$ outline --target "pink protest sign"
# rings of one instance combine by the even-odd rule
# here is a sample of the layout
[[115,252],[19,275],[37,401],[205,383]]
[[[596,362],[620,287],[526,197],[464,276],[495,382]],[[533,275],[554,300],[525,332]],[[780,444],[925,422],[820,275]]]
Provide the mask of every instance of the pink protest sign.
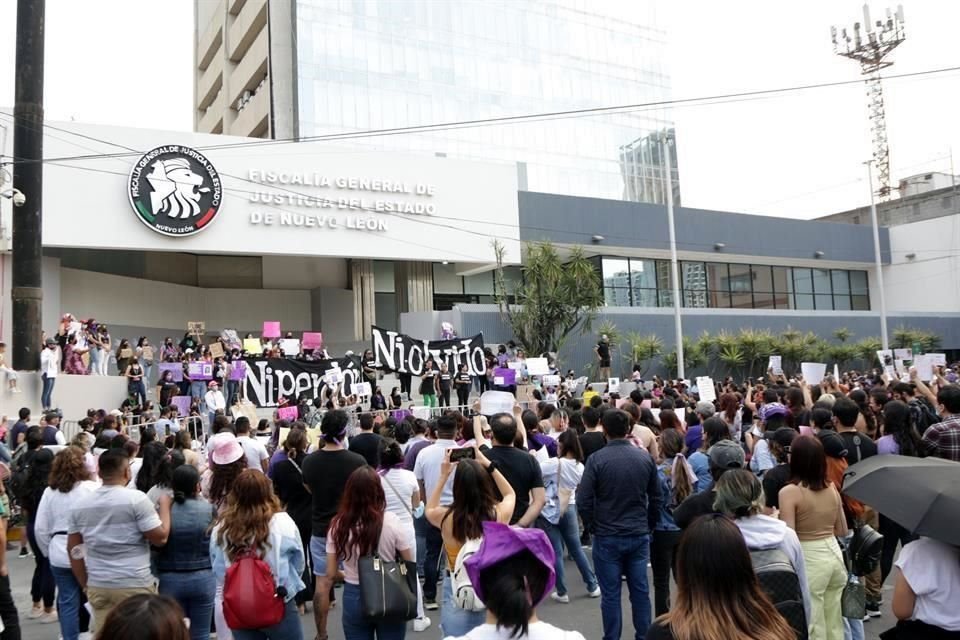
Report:
[[267,338],[281,338],[281,325],[279,321],[264,321],[263,326],[262,337]]
[[320,349],[322,346],[322,333],[318,332],[304,332],[302,338],[302,347],[303,351]]
[[297,406],[289,406],[285,407],[278,408],[278,416],[281,420],[285,420],[294,421],[298,419],[298,410]]

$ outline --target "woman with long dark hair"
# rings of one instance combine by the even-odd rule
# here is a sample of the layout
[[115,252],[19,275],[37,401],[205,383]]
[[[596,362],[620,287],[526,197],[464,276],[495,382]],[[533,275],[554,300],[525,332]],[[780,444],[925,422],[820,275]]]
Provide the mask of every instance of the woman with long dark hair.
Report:
[[[227,568],[242,554],[251,549],[269,565],[275,580],[278,593],[284,593],[285,612],[280,622],[272,626],[258,629],[232,629],[235,640],[302,640],[302,630],[294,598],[304,586],[301,576],[305,567],[304,550],[296,524],[282,509],[272,489],[271,481],[259,470],[245,469],[235,480],[211,535],[210,549],[213,571],[219,586],[223,584]],[[222,627],[217,619],[218,639]]]
[[386,511],[386,500],[379,475],[372,468],[364,466],[355,470],[347,481],[337,514],[331,522],[326,541],[327,562],[326,575],[335,576],[341,563],[344,582],[342,622],[345,640],[364,640],[376,637],[385,640],[405,637],[406,621],[367,620],[362,613],[358,564],[359,558],[376,553],[385,560],[393,560],[398,556],[406,561],[414,561],[415,551],[407,534],[396,515]]
[[854,389],[849,392],[847,397],[852,400],[857,404],[860,414],[857,419],[856,426],[858,430],[875,440],[880,436],[878,423],[874,414],[870,408],[867,393],[861,389]]
[[689,456],[688,461],[697,478],[695,493],[701,493],[710,489],[713,485],[713,478],[711,473],[709,459],[707,452],[712,446],[725,439],[730,439],[730,428],[722,417],[715,415],[705,420],[702,425],[702,443],[700,449],[694,452]]
[[168,453],[166,448],[161,442],[151,441],[142,446],[140,450],[142,462],[135,478],[135,488],[143,493],[147,493],[153,487],[159,483],[169,486],[172,472],[167,459]]
[[734,393],[727,392],[722,394],[719,399],[720,412],[717,414],[727,427],[731,439],[738,441],[742,440],[742,411],[739,397]]
[[[453,599],[451,579],[449,575],[455,568],[457,557],[466,541],[483,537],[483,521],[495,521],[508,524],[513,513],[516,496],[512,487],[497,467],[487,459],[479,449],[475,448],[475,459],[464,459],[458,462],[450,462],[451,450],[446,451],[439,478],[432,495],[428,499],[426,515],[430,524],[440,529],[448,572],[443,581],[443,601],[441,609],[441,630],[444,635],[463,635],[486,620],[484,611],[470,611],[457,607]],[[440,501],[446,481],[454,470],[453,501],[449,506],[441,506]],[[498,502],[494,489],[494,482],[502,497]]]
[[569,603],[564,568],[564,546],[576,563],[589,595],[595,598],[601,596],[596,576],[583,551],[580,541],[575,496],[584,470],[582,449],[578,435],[573,429],[567,429],[558,436],[558,457],[540,460],[540,465],[548,498],[537,525],[545,531],[555,552],[556,591],[550,595],[555,600],[562,603]]
[[817,438],[810,436],[799,436],[792,442],[790,454],[791,483],[781,489],[779,494],[780,518],[797,533],[803,551],[811,599],[809,626],[811,640],[843,640],[844,626],[841,614],[840,596],[847,579],[847,574],[837,537],[846,537],[848,530],[840,494],[834,484],[827,480],[827,462],[824,447]]
[[767,640],[787,640],[795,637],[794,632],[759,586],[747,547],[738,527],[724,516],[711,514],[698,518],[685,531],[679,544],[676,562],[677,593],[670,612],[657,618],[647,632],[646,640],[704,640],[708,639]]
[[[273,471],[272,478],[274,489],[285,511],[296,523],[304,549],[308,549],[312,532],[311,516],[312,512],[312,497],[303,484],[302,466],[308,445],[306,432],[299,428],[292,428],[283,443],[286,459],[278,463]],[[311,601],[313,597],[314,575],[308,561],[303,574],[305,588],[297,594],[295,599],[299,612],[304,613],[306,603]]]
[[[48,486],[43,493],[37,509],[34,527],[36,542],[43,555],[49,559],[49,565],[57,590],[57,603],[61,635],[66,640],[77,640],[80,633],[89,626],[89,616],[83,605],[85,598],[83,591],[72,572],[70,559],[67,549],[67,531],[71,507],[79,500],[96,490],[97,485],[93,482],[85,463],[84,453],[79,447],[69,446],[57,453],[53,460],[48,479]],[[53,614],[51,623],[58,617]]]
[[670,609],[670,577],[676,548],[679,542],[681,530],[674,520],[673,510],[688,497],[697,491],[697,477],[683,454],[684,438],[677,429],[665,429],[660,436],[660,443],[663,459],[657,469],[661,492],[663,498],[658,519],[653,531],[650,547],[650,554],[653,577],[655,608],[655,615],[662,615]]
[[[877,442],[878,455],[900,455],[914,457],[924,457],[924,452],[921,443],[921,437],[916,427],[908,404],[898,400],[892,400],[884,403],[881,413],[883,435]],[[884,538],[880,565],[881,569],[881,586],[891,572],[898,543],[903,546],[916,539],[908,530],[880,513],[879,520],[879,529]]]
[[212,505],[199,497],[200,474],[192,465],[181,465],[171,472],[171,486],[173,493],[173,502],[170,512],[169,535],[166,545],[160,548],[155,563],[159,584],[159,592],[177,600],[190,622],[190,640],[202,640],[208,638],[214,609],[214,602],[217,585],[212,570],[210,551],[210,528],[216,514]]

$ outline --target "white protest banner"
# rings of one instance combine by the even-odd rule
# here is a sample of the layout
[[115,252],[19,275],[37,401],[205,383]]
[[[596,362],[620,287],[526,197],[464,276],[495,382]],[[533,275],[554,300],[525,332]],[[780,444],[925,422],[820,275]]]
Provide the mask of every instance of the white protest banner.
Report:
[[911,361],[913,360],[913,353],[911,348],[903,348],[899,349],[893,349],[894,358],[897,359]]
[[931,358],[931,362],[933,366],[946,366],[946,358],[945,354],[941,353],[932,353],[927,355]]
[[892,350],[886,349],[888,350],[878,350],[876,353],[881,366],[885,368],[893,365],[894,356]]
[[519,361],[513,361],[507,363],[507,368],[516,371],[521,371],[523,368],[523,363]]
[[699,395],[701,401],[714,402],[716,399],[716,394],[714,382],[711,377],[697,377],[696,379]]
[[783,375],[782,364],[782,356],[778,355],[772,355],[769,357],[768,370],[774,375],[778,376]]
[[299,339],[279,339],[278,345],[285,356],[288,357],[299,355],[301,350]]
[[560,385],[560,375],[545,375],[542,379],[543,387],[556,387]]
[[934,374],[934,369],[933,360],[930,354],[916,355],[913,362],[913,365],[916,369],[918,378],[926,382],[933,380]]
[[372,391],[371,386],[369,382],[363,382],[361,383],[356,383],[352,385],[352,391],[353,395],[360,397],[368,397],[372,396]]
[[620,385],[620,378],[608,378],[608,389],[609,393],[619,393]]
[[902,376],[908,372],[903,360],[895,358],[894,361],[894,368],[898,375]]
[[809,385],[817,385],[821,383],[826,371],[826,364],[822,363],[809,363],[805,362],[801,364],[801,371],[805,382]]
[[527,358],[526,360],[527,370],[530,376],[535,376],[550,375],[550,370],[547,358]]

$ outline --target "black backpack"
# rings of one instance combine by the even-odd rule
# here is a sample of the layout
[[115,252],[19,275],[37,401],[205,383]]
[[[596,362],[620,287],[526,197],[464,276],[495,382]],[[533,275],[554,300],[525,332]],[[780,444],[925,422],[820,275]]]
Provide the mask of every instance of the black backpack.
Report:
[[35,511],[37,507],[48,482],[49,473],[52,465],[53,455],[51,451],[46,449],[41,449],[34,451],[29,451],[21,457],[10,479],[10,491],[21,507],[30,511]]
[[940,422],[939,416],[935,412],[928,403],[920,399],[913,399],[908,404],[911,420],[921,437],[929,427]]
[[788,556],[782,550],[774,549],[750,550],[751,559],[760,587],[772,601],[778,611],[787,621],[794,630],[798,640],[807,640],[808,636],[802,589],[798,576]]

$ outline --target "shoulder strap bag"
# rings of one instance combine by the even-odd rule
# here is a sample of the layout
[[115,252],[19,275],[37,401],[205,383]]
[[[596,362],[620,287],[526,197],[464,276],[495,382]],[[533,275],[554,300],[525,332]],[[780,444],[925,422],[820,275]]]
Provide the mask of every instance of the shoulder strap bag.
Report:
[[408,503],[399,492],[393,484],[388,477],[388,471],[382,477],[386,482],[392,491],[397,497],[401,503],[410,515],[412,519],[416,520],[416,516],[413,511],[411,507]]
[[399,558],[389,562],[379,556],[379,540],[373,555],[361,556],[358,560],[358,569],[362,616],[369,621],[403,622],[417,617],[417,579],[416,563],[403,560]]

